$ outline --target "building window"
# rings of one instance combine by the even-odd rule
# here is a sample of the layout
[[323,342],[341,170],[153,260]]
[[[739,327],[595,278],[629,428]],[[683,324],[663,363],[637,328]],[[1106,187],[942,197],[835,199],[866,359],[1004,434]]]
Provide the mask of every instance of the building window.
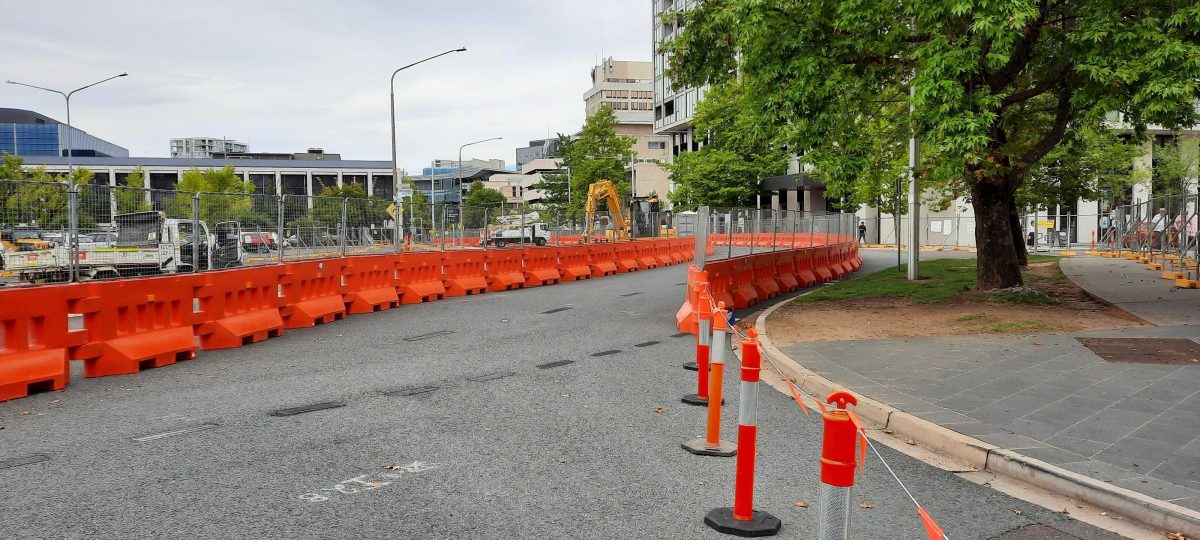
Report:
[[666,143],[662,141],[649,141],[648,144],[648,148],[652,150],[665,150],[666,146]]

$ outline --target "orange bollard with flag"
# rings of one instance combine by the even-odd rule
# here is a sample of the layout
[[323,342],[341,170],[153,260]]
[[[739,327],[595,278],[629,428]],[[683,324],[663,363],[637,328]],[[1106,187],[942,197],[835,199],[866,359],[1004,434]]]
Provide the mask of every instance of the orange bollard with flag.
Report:
[[749,338],[742,342],[742,363],[739,402],[739,418],[735,482],[734,506],[717,508],[708,512],[705,517],[705,524],[719,532],[746,537],[767,536],[777,534],[781,527],[781,520],[766,512],[753,509],[753,491],[757,430],[757,400],[761,361],[757,332],[751,328],[748,332]]
[[729,328],[728,320],[724,302],[720,302],[712,315],[713,329],[710,351],[708,393],[708,411],[705,437],[690,440],[681,445],[686,451],[699,455],[726,457],[734,456],[737,451],[734,443],[720,440],[720,429],[724,364],[725,352],[728,347],[727,339]]

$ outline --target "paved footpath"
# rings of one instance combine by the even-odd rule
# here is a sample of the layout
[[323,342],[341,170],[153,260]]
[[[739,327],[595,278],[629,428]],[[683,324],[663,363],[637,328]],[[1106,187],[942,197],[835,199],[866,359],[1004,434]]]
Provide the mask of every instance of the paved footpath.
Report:
[[[1079,257],[1062,260],[1063,273],[1094,295],[1119,306],[1159,326],[1064,334],[984,335],[804,343],[782,348],[785,353],[803,366],[857,392],[966,435],[1066,469],[1193,510],[1200,510],[1200,365],[1109,362],[1079,342],[1081,338],[1182,338],[1193,347],[1200,336],[1200,291],[1178,289],[1141,265],[1125,260]],[[871,252],[864,257],[874,269],[894,264],[894,255]]]
[[[678,402],[695,384],[695,374],[680,367],[695,354],[692,337],[676,335],[673,317],[683,295],[683,266],[574,283],[446,300],[358,316],[239,349],[204,353],[199,359],[127,376],[74,380],[69,389],[0,404],[0,530],[5,538],[612,538],[727,539],[702,524],[707,510],[732,503],[734,460],[687,455],[679,444],[703,433],[704,411]],[[1112,535],[883,447],[879,449],[954,540],[1004,538],[1112,539]],[[756,506],[782,518],[781,538],[815,538],[819,421],[802,416],[788,396],[764,388],[760,395]],[[854,538],[910,540],[924,535],[912,505],[873,455],[860,473],[853,500],[871,502],[873,509],[855,509]],[[737,363],[731,361],[725,385],[729,404],[738,404]],[[725,408],[725,434],[734,434],[735,405]],[[304,413],[288,408],[332,407]]]

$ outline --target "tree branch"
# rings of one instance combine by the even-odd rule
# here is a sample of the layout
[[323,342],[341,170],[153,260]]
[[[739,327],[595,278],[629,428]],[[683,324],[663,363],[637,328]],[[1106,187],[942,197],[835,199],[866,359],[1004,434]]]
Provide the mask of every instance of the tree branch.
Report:
[[1050,131],[1039,141],[1021,156],[1018,165],[1024,170],[1041,159],[1061,141],[1066,132],[1066,128],[1074,112],[1070,99],[1071,90],[1069,82],[1065,82],[1059,87],[1058,102],[1054,123]]
[[1034,48],[1041,34],[1041,29],[1047,14],[1048,6],[1046,0],[1040,2],[1038,19],[1026,28],[1022,38],[1017,44],[1009,58],[1009,61],[992,76],[986,77],[990,89],[993,94],[998,93],[1015,79],[1033,57]]
[[1057,69],[1045,79],[1033,87],[1011,94],[1003,98],[1000,109],[1002,110],[1012,105],[1026,101],[1043,94],[1051,90],[1056,86],[1070,73],[1073,68],[1073,61],[1067,60],[1064,64]]

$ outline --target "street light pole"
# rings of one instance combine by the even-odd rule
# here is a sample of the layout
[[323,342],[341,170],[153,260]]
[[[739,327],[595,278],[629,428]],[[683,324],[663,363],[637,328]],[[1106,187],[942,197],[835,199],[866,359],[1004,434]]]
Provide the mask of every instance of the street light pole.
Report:
[[394,86],[395,76],[401,71],[433,59],[455,52],[462,52],[468,50],[464,47],[456,49],[449,50],[413,63],[406,65],[395,70],[391,76],[390,89],[390,112],[392,163],[393,173],[392,181],[394,190],[398,191],[399,185],[399,179],[397,159],[396,127],[395,122],[395,103]]
[[[490,141],[503,139],[500,137],[494,137],[486,139],[468,143],[461,145],[458,154],[456,181],[457,194],[461,198],[461,192],[462,152],[465,147]],[[461,205],[461,200],[460,201],[460,207]]]
[[68,183],[74,185],[73,166],[73,154],[72,131],[70,109],[70,98],[75,93],[114,79],[127,76],[127,73],[122,73],[117,75],[95,82],[68,92],[64,92],[57,90],[9,80],[5,83],[29,87],[58,94],[64,97],[66,105],[68,177]]

